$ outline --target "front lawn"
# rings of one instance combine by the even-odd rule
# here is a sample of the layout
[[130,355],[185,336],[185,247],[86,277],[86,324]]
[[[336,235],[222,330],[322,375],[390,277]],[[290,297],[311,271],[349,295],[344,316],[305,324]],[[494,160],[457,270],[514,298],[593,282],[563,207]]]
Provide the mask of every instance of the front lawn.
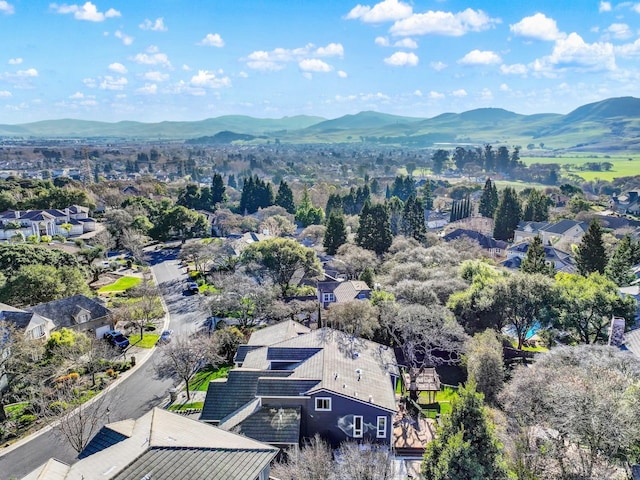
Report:
[[142,279],[138,277],[125,276],[120,278],[115,282],[109,285],[105,285],[98,290],[98,293],[104,294],[109,293],[122,292],[136,286],[142,282]]
[[208,387],[210,381],[221,378],[226,378],[231,367],[232,366],[223,366],[218,368],[212,369],[205,369],[201,370],[193,377],[189,383],[189,387],[191,391],[207,391]]
[[175,403],[170,406],[168,410],[173,411],[180,411],[190,409],[202,410],[204,403],[205,402],[193,402],[191,403],[179,404]]
[[129,336],[129,341],[131,346],[134,346],[142,348],[153,348],[156,344],[160,336],[154,333],[144,333],[144,334],[141,340],[140,335],[141,334],[137,333]]

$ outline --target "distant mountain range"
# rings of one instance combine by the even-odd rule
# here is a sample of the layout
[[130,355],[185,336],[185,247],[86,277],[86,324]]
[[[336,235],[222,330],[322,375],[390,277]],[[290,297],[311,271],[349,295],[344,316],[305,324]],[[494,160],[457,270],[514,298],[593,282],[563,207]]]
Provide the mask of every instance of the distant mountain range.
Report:
[[253,143],[277,142],[295,144],[318,143],[361,143],[417,147],[495,144],[519,145],[523,147],[544,144],[545,148],[580,151],[640,151],[640,99],[633,97],[619,97],[585,105],[565,115],[557,114],[522,115],[498,108],[482,108],[460,113],[445,113],[432,118],[405,117],[369,111],[328,120],[323,118],[303,115],[278,119],[260,119],[247,116],[230,115],[200,121],[147,123],[127,121],[112,123],[66,119],[44,121],[18,125],[0,125],[0,139],[57,138],[99,138],[114,141],[187,141],[192,144]]

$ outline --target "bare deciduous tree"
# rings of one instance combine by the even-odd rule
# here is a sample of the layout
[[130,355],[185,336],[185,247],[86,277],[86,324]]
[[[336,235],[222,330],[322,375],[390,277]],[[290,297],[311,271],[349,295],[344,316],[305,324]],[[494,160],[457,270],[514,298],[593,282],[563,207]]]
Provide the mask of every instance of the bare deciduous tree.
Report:
[[352,300],[354,301],[339,303],[334,303],[330,305],[327,314],[329,325],[351,335],[358,337],[372,338],[375,332],[379,328],[378,313],[369,301],[365,300]]

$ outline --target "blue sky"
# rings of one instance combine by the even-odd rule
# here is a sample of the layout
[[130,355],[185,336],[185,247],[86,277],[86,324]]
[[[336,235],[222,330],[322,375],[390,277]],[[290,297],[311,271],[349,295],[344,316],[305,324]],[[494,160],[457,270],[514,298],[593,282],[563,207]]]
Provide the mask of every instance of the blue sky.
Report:
[[233,113],[272,118],[302,114],[331,118],[366,110],[421,117],[482,107],[499,107],[525,114],[547,112],[566,113],[583,104],[615,96],[640,96],[640,3],[592,1],[411,1],[389,0],[378,2],[339,0],[95,0],[77,3],[55,3],[37,0],[0,0],[0,123],[15,124],[47,119],[70,118],[105,121],[135,120],[139,121],[196,120]]

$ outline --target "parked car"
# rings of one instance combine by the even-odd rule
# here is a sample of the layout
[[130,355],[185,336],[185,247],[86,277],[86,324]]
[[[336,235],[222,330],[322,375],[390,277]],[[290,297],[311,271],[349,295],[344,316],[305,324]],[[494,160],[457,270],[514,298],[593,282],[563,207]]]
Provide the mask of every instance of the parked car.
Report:
[[158,344],[165,344],[170,342],[173,332],[173,330],[164,330],[161,334],[159,339],[158,340]]
[[191,293],[192,294],[198,294],[199,292],[199,288],[196,282],[190,281],[191,282],[187,282],[187,291]]
[[124,349],[128,347],[130,343],[128,338],[118,330],[109,330],[104,334],[104,338],[112,345],[119,348]]

